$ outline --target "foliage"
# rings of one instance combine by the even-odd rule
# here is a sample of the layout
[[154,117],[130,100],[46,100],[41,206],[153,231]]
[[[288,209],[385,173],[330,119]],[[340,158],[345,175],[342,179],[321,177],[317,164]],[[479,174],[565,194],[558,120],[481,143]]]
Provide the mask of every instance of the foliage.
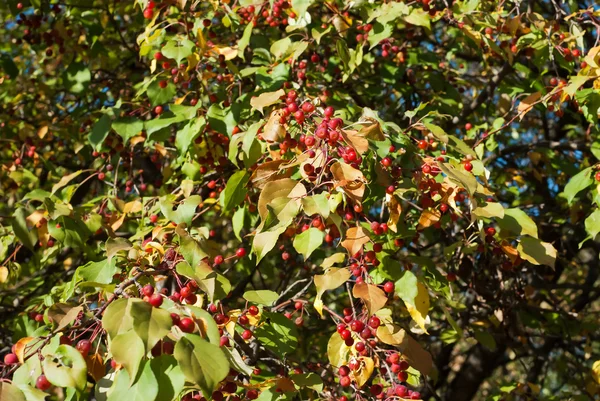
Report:
[[0,195],[0,348],[3,354],[0,400],[242,400],[366,399],[481,400],[593,400],[600,396],[599,302],[600,160],[600,11],[594,2],[438,0],[401,1],[233,0],[10,0],[0,3]]

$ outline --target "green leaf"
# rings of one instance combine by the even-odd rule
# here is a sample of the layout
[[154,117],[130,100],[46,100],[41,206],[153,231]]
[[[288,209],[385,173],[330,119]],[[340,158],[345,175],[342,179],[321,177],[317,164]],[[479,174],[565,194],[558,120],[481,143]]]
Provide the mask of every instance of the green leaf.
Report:
[[84,390],[87,384],[87,368],[86,361],[78,350],[73,347],[66,345],[60,345],[54,353],[44,355],[43,370],[46,377],[51,383],[59,387],[74,387],[81,391]]
[[478,183],[474,175],[462,170],[456,168],[448,163],[439,163],[438,165],[442,172],[447,175],[449,179],[465,188],[469,193],[471,196],[476,192]]
[[267,253],[271,251],[275,246],[279,237],[286,229],[286,227],[279,227],[272,231],[262,232],[255,235],[253,242],[252,247],[253,252],[257,255],[257,263],[265,257]]
[[135,380],[142,361],[146,353],[143,340],[132,330],[131,330],[124,333],[122,333],[113,338],[110,344],[110,351],[115,361],[120,364],[123,365],[129,374],[131,381]]
[[417,8],[415,7],[408,16],[403,19],[410,24],[424,27],[430,30],[430,22],[431,18],[428,13],[421,8]]
[[305,213],[309,216],[315,215],[319,215],[326,219],[329,217],[330,213],[329,201],[325,193],[319,194],[302,198],[302,205]]
[[235,235],[238,240],[242,242],[241,231],[245,227],[246,214],[246,207],[239,207],[234,213],[232,220],[232,228]]
[[388,38],[392,35],[393,31],[393,27],[389,24],[383,24],[376,22],[373,26],[372,32],[369,32],[368,41],[370,45],[369,49],[373,49],[376,46],[383,40]]
[[424,124],[427,128],[439,141],[448,145],[452,149],[464,155],[476,156],[476,152],[469,146],[463,141],[459,139],[452,135],[447,134],[442,128],[436,125],[426,122]]
[[503,207],[500,203],[494,202],[489,202],[482,206],[478,206],[470,213],[475,217],[479,219],[486,218],[491,218],[496,217],[501,219],[505,216],[505,211]]
[[130,304],[127,298],[120,298],[111,303],[104,312],[102,319],[102,326],[112,340],[118,335],[127,332],[133,329],[133,319],[129,312]]
[[63,79],[66,86],[70,91],[76,94],[80,94],[84,92],[88,87],[91,80],[91,73],[89,69],[82,63],[75,62],[71,63],[63,75]]
[[496,342],[494,338],[490,332],[486,330],[475,328],[473,331],[475,337],[479,343],[480,343],[492,351],[496,349]]
[[221,381],[226,377],[229,372],[230,367],[227,357],[219,346],[212,344],[193,334],[185,334],[177,343],[175,347],[174,355],[181,369],[187,380],[200,386],[204,394],[210,395],[218,386]]
[[22,391],[16,386],[8,382],[2,381],[0,384],[0,401],[27,401]]
[[164,309],[154,307],[147,302],[136,298],[129,298],[130,304],[131,302],[129,313],[133,320],[133,328],[135,332],[142,340],[147,353],[149,352],[156,343],[169,333],[172,326],[172,320],[168,311]]
[[409,303],[413,304],[414,300],[417,296],[418,292],[418,282],[417,278],[413,272],[407,270],[403,274],[401,278],[395,282],[395,292],[405,303]]
[[176,267],[176,271],[180,274],[193,279],[197,282],[199,288],[207,294],[210,301],[213,302],[216,300],[224,299],[229,293],[231,289],[231,282],[224,276],[215,271],[209,266],[206,263],[202,262],[193,268],[186,262],[179,262]]
[[593,167],[588,167],[577,174],[571,178],[565,187],[563,193],[566,197],[569,204],[571,204],[578,193],[592,185],[594,182],[592,175]]
[[181,129],[177,133],[175,141],[175,145],[179,151],[179,155],[185,155],[190,146],[191,146],[198,136],[200,136],[204,129],[206,125],[206,121],[204,117],[200,117],[191,121]]
[[292,0],[291,3],[293,9],[299,17],[303,17],[305,14],[307,10],[314,2],[314,0]]
[[[4,73],[8,75],[11,79],[13,79],[19,75],[19,70],[17,66],[14,62],[12,58],[7,54],[0,54],[0,66]],[[0,399],[1,401],[1,396]]]
[[242,297],[249,302],[267,306],[272,306],[279,298],[279,294],[273,291],[267,290],[254,290],[250,291],[246,291]]
[[593,240],[600,231],[600,209],[595,209],[593,213],[585,219],[585,225],[586,231]]
[[123,138],[123,142],[126,143],[130,140],[129,139],[139,134],[143,131],[144,127],[144,122],[134,117],[123,117],[115,120],[112,124],[112,128]]
[[242,36],[238,42],[238,57],[245,59],[244,54],[244,52],[248,45],[249,44],[252,33],[253,28],[253,24],[252,22],[247,24]]
[[522,259],[526,260],[535,265],[546,265],[554,268],[557,252],[553,245],[532,237],[526,236],[522,237],[517,248]]
[[94,125],[89,135],[88,136],[88,140],[93,148],[97,150],[104,141],[109,133],[111,128],[111,118],[107,115],[102,115],[98,121]]
[[254,333],[256,338],[262,343],[265,348],[282,357],[293,352],[298,345],[298,332],[297,328],[292,320],[287,318],[283,314],[264,311],[262,315],[261,321],[256,329]]
[[285,38],[279,40],[273,43],[270,48],[270,52],[274,55],[276,59],[279,59],[283,57],[287,52],[292,42],[290,38],[289,37],[285,37]]
[[344,69],[348,71],[350,60],[350,54],[347,43],[344,39],[339,39],[336,44],[337,53],[341,60],[344,65]]
[[223,211],[229,211],[244,201],[247,193],[246,186],[251,176],[244,170],[240,170],[232,175],[227,182],[225,189],[221,192],[220,199],[220,203],[223,208]]
[[160,88],[158,80],[154,80],[148,87],[147,92],[146,92],[151,102],[152,106],[162,105],[170,102],[173,98],[176,93],[176,88],[173,83],[169,82],[165,88]]
[[204,258],[206,258],[208,255],[203,249],[200,243],[194,238],[184,229],[180,225],[176,229],[176,233],[179,237],[180,248],[180,252],[184,258],[189,264],[191,266],[196,266],[200,264]]
[[86,282],[102,284],[110,284],[118,270],[115,262],[105,259],[97,262],[89,262],[77,269],[77,274]]
[[309,258],[312,253],[319,247],[322,245],[324,237],[324,232],[314,227],[312,227],[298,235],[296,235],[293,242],[293,246],[296,251],[304,256],[305,260]]
[[120,370],[116,373],[113,385],[108,392],[108,397],[107,401],[120,401],[124,400],[131,401],[141,401],[156,400],[159,393],[159,384],[153,372],[151,361],[143,361],[139,369],[138,377],[131,378],[127,370]]
[[186,37],[181,40],[173,39],[169,40],[166,45],[161,48],[161,52],[165,57],[176,60],[177,65],[181,64],[181,60],[191,55],[194,47],[194,43]]
[[504,209],[504,217],[497,220],[498,224],[502,230],[506,230],[516,235],[529,235],[536,238],[538,237],[538,231],[535,222],[523,211],[517,208]]
[[177,360],[172,355],[163,355],[154,358],[150,361],[150,365],[158,385],[158,393],[154,401],[173,401],[183,389],[185,384],[185,378],[181,369],[177,364]]
[[306,373],[302,374],[295,374],[291,375],[291,379],[297,386],[309,388],[318,392],[322,392],[323,388],[323,381],[320,376],[314,373]]
[[223,109],[220,105],[212,104],[208,110],[206,115],[211,128],[224,135],[231,137],[233,130],[237,123],[235,118],[231,110],[227,109]]
[[12,228],[15,235],[24,246],[29,249],[33,251],[37,238],[37,232],[34,230],[28,230],[26,218],[28,214],[24,208],[19,208],[15,210],[13,215]]
[[185,223],[188,226],[190,226],[198,205],[203,201],[199,195],[192,195],[177,206],[176,210],[173,210],[174,202],[167,196],[162,197],[159,199],[159,203],[161,211],[169,220],[177,224]]

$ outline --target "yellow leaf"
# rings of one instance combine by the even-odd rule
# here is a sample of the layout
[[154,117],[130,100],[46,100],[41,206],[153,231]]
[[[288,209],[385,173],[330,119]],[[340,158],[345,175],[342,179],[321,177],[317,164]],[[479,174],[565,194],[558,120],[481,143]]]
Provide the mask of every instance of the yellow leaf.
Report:
[[40,128],[39,129],[37,133],[38,137],[42,139],[46,136],[49,130],[48,126],[44,126]]
[[299,207],[301,203],[301,200],[307,193],[306,189],[302,183],[285,177],[284,179],[268,182],[265,186],[260,194],[257,207],[259,215],[263,221],[267,217],[268,213],[267,205],[275,199],[288,197],[289,199],[297,202]]
[[334,332],[330,338],[328,342],[327,349],[327,353],[330,364],[334,367],[338,368],[343,365],[347,365],[347,359],[350,352],[351,348],[346,345],[344,341],[341,337],[339,333]]
[[212,52],[213,51],[219,55],[221,55],[225,56],[225,60],[231,60],[235,58],[237,56],[238,50],[237,46],[231,47],[217,47],[219,46],[212,48]]
[[314,306],[323,319],[323,316],[322,310],[323,304],[321,298],[325,291],[332,290],[337,288],[345,283],[351,276],[351,272],[346,268],[331,268],[322,275],[314,275],[314,281],[317,291],[316,297],[314,302]]
[[517,108],[520,120],[522,120],[524,116],[528,113],[541,98],[541,92],[536,92],[529,95],[522,100],[521,101]]
[[384,291],[375,285],[371,284],[364,283],[360,283],[354,285],[353,292],[353,296],[362,299],[365,303],[370,315],[375,314],[379,310],[386,304],[388,299]]
[[377,330],[377,338],[384,343],[389,345],[398,346],[402,345],[404,343],[406,336],[406,331],[395,324],[391,323],[379,326]]
[[364,231],[362,227],[358,226],[359,227],[353,227],[348,229],[345,234],[345,237],[341,244],[350,254],[350,255],[354,255],[360,251],[361,251],[364,245],[369,242],[369,238],[368,234]]
[[324,269],[327,269],[333,266],[334,264],[341,263],[345,260],[346,256],[345,254],[340,252],[341,253],[336,253],[330,256],[325,259],[324,260],[321,265]]
[[588,65],[589,66],[593,68],[600,68],[600,55],[599,57],[600,50],[600,46],[596,46],[596,47],[591,48],[588,52],[584,60]]
[[361,387],[368,381],[372,374],[374,369],[374,362],[372,358],[366,357],[358,357],[358,359],[360,366],[356,371],[352,371],[352,375],[357,384],[359,388]]
[[397,223],[401,216],[402,208],[400,203],[395,195],[386,194],[386,200],[387,206],[389,210],[389,216],[387,224],[389,229],[395,233],[397,232]]
[[430,303],[429,295],[427,289],[420,281],[417,285],[418,287],[418,291],[417,295],[414,300],[414,304],[407,303],[406,306],[409,313],[418,326],[427,333],[425,326],[425,320],[428,314]]
[[598,360],[594,362],[592,366],[592,376],[596,383],[600,384],[600,360]]
[[258,96],[251,98],[250,103],[253,109],[257,110],[264,115],[263,108],[270,106],[280,101],[281,96],[285,95],[285,91],[282,89],[274,92],[269,92],[263,93]]

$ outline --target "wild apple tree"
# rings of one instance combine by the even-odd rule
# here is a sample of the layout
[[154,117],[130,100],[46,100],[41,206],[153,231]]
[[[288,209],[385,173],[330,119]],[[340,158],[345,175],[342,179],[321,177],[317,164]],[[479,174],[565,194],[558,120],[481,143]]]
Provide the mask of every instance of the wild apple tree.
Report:
[[594,1],[320,0],[7,0],[0,3],[0,333],[0,401],[83,400],[113,401],[228,400],[438,400],[597,400],[600,395],[600,243],[596,238],[600,230],[600,10]]

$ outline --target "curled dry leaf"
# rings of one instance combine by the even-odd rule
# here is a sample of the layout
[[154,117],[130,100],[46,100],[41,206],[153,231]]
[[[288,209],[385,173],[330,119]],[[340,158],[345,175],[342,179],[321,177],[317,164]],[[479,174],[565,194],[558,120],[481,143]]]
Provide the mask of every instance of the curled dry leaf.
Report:
[[341,134],[344,139],[358,154],[363,155],[368,151],[369,147],[369,143],[367,139],[363,136],[359,134],[357,130],[341,130]]
[[280,122],[281,118],[284,114],[282,110],[274,110],[270,115],[266,125],[264,127],[262,134],[261,134],[263,139],[269,142],[276,142],[285,136],[285,128]]
[[282,166],[287,162],[284,160],[273,160],[275,161],[266,162],[259,165],[254,171],[250,179],[250,181],[255,188],[263,189],[268,182],[290,177],[292,173],[292,171],[282,168]]
[[356,203],[361,203],[364,195],[366,179],[361,171],[343,162],[335,162],[330,168],[336,187],[341,187],[346,195]]

